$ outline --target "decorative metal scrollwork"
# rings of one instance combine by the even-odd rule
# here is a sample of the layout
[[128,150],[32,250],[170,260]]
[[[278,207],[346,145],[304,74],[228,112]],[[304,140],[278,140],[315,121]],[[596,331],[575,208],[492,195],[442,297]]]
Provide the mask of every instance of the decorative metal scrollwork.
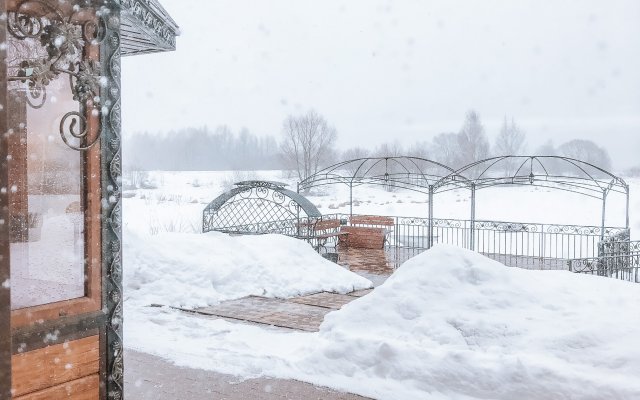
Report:
[[303,225],[299,222],[305,218],[320,218],[321,214],[316,207],[300,194],[284,189],[283,184],[265,181],[248,181],[239,183],[237,187],[221,195],[210,203],[203,212],[203,232],[218,231],[233,233],[253,234],[264,233],[278,233],[288,235],[297,235]]
[[[69,76],[73,99],[81,104],[81,109],[90,110],[93,115],[99,116],[101,112],[100,90],[103,85],[100,64],[92,60],[83,60],[83,51],[86,44],[99,44],[105,39],[107,30],[106,22],[101,15],[95,15],[95,20],[80,22],[79,13],[87,8],[74,6],[67,15],[44,0],[23,0],[8,14],[7,23],[8,32],[18,40],[37,40],[46,54],[37,55],[36,58],[22,60],[16,67],[17,73],[8,80],[25,83],[27,91],[27,104],[34,109],[42,108],[47,100],[47,88],[51,82],[63,74]],[[100,134],[89,141],[87,118],[82,112],[72,111],[64,115],[60,124],[59,134],[66,145],[75,150],[86,150],[97,144]]]

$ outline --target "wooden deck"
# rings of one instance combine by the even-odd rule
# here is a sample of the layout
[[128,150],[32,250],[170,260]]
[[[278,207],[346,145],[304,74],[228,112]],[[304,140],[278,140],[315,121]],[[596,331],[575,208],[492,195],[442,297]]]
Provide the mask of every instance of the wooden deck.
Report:
[[227,319],[233,321],[255,324],[268,325],[274,327],[312,332],[318,331],[319,327],[327,313],[337,310],[346,304],[369,293],[371,289],[344,294],[322,292],[309,295],[285,299],[269,298],[257,296],[252,296],[224,302],[214,306],[203,307],[192,310],[182,309],[183,311],[202,316]]

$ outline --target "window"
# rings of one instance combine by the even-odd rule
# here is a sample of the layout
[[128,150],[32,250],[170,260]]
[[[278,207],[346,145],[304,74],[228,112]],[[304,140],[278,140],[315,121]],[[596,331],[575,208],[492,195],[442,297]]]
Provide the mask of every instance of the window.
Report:
[[97,25],[75,20],[58,21],[46,18],[32,18],[23,13],[9,19],[8,54],[8,98],[9,132],[7,154],[9,169],[9,183],[5,189],[9,199],[9,213],[11,288],[11,307],[14,312],[14,326],[40,318],[54,317],[100,308],[100,165],[98,137],[99,127],[99,77],[93,69],[98,56],[98,43],[90,38],[96,33]]

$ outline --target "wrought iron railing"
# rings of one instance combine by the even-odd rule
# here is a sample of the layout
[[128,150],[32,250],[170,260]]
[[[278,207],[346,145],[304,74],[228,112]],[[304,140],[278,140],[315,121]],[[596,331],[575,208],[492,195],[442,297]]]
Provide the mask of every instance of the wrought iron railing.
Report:
[[[602,252],[600,242],[603,235],[601,227],[589,226],[478,220],[474,221],[457,219],[432,219],[430,224],[429,218],[393,216],[395,227],[386,244],[387,248],[401,249],[415,254],[428,249],[434,244],[441,243],[454,245],[477,251],[507,265],[535,269],[567,269],[567,261],[572,259],[597,257]],[[628,235],[627,228],[605,227],[604,238],[612,238],[622,235]],[[323,215],[323,218],[338,218],[348,224],[349,214],[338,214]]]
[[[407,259],[426,250],[438,243],[455,245],[476,251],[509,266],[531,269],[567,269],[574,272],[595,274],[638,282],[638,266],[640,262],[640,241],[629,241],[629,230],[624,228],[606,227],[603,233],[601,227],[591,226],[477,220],[445,219],[393,216],[394,226],[385,243],[385,249],[393,253],[397,266]],[[324,215],[320,218],[292,218],[229,226],[220,230],[228,233],[255,234],[277,233],[313,241],[315,223],[320,220],[337,219],[344,225],[349,225],[350,214],[335,213]],[[326,246],[331,247],[336,238],[332,237],[326,240]],[[388,229],[387,225],[379,227]]]
[[615,255],[576,259],[570,260],[567,263],[569,270],[576,273],[589,274],[614,278],[633,282],[640,283],[640,252],[632,252],[634,253],[619,254]]

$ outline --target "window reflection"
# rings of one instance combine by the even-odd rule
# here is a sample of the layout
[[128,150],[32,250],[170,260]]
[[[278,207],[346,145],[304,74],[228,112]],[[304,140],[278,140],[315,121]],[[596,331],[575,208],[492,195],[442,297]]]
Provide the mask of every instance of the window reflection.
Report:
[[[72,99],[69,78],[63,75],[51,81],[46,90],[46,99],[32,99],[25,82],[11,81],[9,85],[9,124],[11,128],[8,140],[9,168],[9,184],[7,188],[9,198],[10,232],[11,296],[12,309],[16,309],[85,296],[83,185],[81,177],[83,167],[82,154],[67,147],[58,135],[61,116],[70,111],[78,111],[78,103]],[[20,60],[21,53],[37,56],[39,46],[26,40],[19,41],[12,38],[9,42],[9,60]]]

